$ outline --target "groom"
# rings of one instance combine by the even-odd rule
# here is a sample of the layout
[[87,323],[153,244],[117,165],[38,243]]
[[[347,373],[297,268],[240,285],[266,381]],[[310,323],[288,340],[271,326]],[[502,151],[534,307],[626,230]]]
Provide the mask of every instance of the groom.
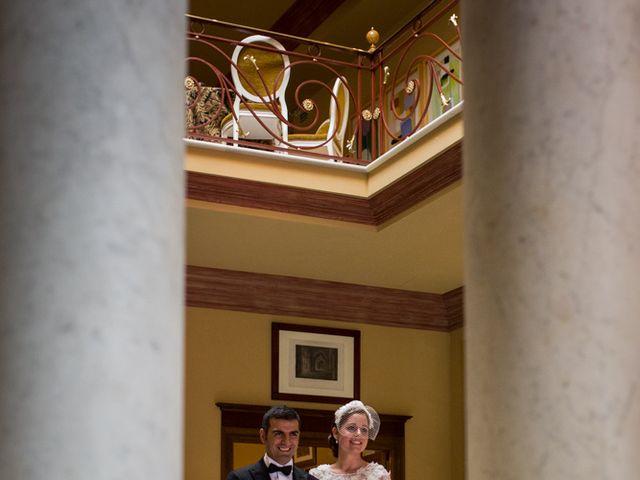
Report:
[[300,438],[300,417],[296,411],[286,406],[275,406],[265,413],[259,433],[260,439],[265,446],[266,454],[255,464],[232,471],[227,475],[227,480],[318,480],[293,464],[293,459]]

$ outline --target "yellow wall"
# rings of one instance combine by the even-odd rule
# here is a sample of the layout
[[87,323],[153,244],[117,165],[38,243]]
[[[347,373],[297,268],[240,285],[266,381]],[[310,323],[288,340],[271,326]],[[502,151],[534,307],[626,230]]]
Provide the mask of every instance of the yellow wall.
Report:
[[450,335],[451,345],[451,449],[452,480],[464,480],[465,476],[465,444],[464,389],[464,355],[463,328],[452,331]]
[[[220,417],[216,402],[259,404],[267,405],[277,403],[271,399],[270,354],[271,325],[273,321],[361,330],[362,354],[361,398],[382,413],[408,415],[414,417],[406,423],[406,479],[450,480],[457,467],[451,465],[459,452],[451,443],[460,441],[458,430],[452,431],[452,423],[458,419],[451,409],[459,401],[453,398],[452,379],[460,364],[452,361],[452,340],[457,334],[356,324],[196,308],[188,308],[186,315],[185,442],[185,480],[220,480]],[[293,407],[331,409],[334,405],[294,402],[287,402]]]
[[235,443],[234,441],[233,452],[234,468],[238,468],[255,463],[260,458],[265,454],[265,448],[263,444],[251,443]]

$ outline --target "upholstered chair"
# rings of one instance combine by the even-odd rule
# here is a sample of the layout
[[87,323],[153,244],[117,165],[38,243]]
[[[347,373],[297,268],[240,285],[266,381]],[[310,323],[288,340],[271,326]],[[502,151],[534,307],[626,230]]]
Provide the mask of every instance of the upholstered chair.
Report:
[[315,133],[309,134],[302,133],[289,135],[289,143],[304,150],[339,157],[343,156],[345,135],[348,121],[349,109],[349,92],[344,78],[337,78],[332,89],[333,95],[330,101],[330,117],[320,124]]

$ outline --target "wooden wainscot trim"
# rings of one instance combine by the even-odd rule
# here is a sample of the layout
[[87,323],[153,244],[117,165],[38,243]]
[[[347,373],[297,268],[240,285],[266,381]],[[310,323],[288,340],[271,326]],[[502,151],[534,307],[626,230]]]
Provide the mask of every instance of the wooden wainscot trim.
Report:
[[462,296],[454,290],[444,295],[311,279],[201,267],[189,265],[186,270],[186,306],[292,316],[397,327],[444,331],[451,331],[451,319],[460,319]]
[[463,327],[464,323],[464,287],[460,287],[443,294],[443,298],[445,305],[449,328],[451,330]]
[[368,225],[379,226],[420,202],[434,195],[462,178],[462,142],[458,142],[431,160],[370,197],[366,198],[289,186],[190,171],[187,172],[187,199],[295,214]]

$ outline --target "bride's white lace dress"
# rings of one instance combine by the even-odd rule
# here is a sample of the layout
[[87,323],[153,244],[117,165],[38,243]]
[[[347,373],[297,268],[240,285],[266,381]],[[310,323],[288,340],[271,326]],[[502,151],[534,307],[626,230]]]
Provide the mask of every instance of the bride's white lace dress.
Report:
[[308,472],[319,480],[390,480],[390,473],[381,465],[375,462],[371,462],[353,473],[345,474],[338,473],[331,469],[331,465],[327,464],[319,465]]

